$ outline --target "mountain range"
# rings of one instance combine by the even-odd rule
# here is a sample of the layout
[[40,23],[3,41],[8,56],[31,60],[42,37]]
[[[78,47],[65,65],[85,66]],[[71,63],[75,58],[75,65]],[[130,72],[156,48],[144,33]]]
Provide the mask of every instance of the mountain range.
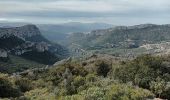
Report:
[[[131,26],[118,26],[106,29],[99,29],[88,32],[77,32],[68,34],[63,40],[62,45],[54,43],[47,39],[43,36],[40,29],[35,25],[29,24],[29,25],[10,27],[7,26],[0,28],[0,99],[5,100],[9,98],[17,100],[58,100],[62,99],[73,100],[89,100],[93,99],[96,100],[100,99],[105,100],[125,100],[123,99],[132,100],[136,100],[140,99],[143,100],[147,99],[152,100],[157,97],[165,99],[169,99],[170,93],[170,66],[170,60],[168,55],[170,52],[170,25],[162,25],[146,24]],[[118,52],[127,53],[127,57],[115,53],[114,50],[117,50]],[[158,52],[162,54],[162,52],[166,54],[162,56],[150,55]],[[142,48],[147,50],[152,54],[146,54],[141,51]],[[136,52],[141,52],[142,55],[138,56]],[[129,56],[129,51],[131,52],[132,56]],[[114,56],[111,52],[114,52]],[[68,57],[68,59],[63,59]]]
[[161,41],[166,41],[170,40],[170,25],[163,25],[145,24],[140,24],[142,25],[128,26],[119,26],[107,29],[105,29],[95,30],[88,33],[89,34],[80,32],[71,34],[67,39],[69,40],[69,45],[74,43],[75,44],[81,45],[84,48],[88,49],[107,48],[115,48],[119,47],[128,48],[135,48],[148,43],[157,43]]
[[[36,24],[36,25],[39,29],[44,37],[45,37],[49,40],[53,42],[62,43],[66,41],[68,39],[66,39],[70,33],[79,32],[89,32],[93,30],[100,29],[104,29],[113,27],[113,25],[104,23],[87,23],[73,22],[69,22],[71,23],[55,24]],[[26,25],[29,23],[0,23],[0,27],[5,27],[5,28],[9,27],[13,27]]]
[[[147,44],[156,44],[164,41],[169,43],[170,37],[170,25],[161,25],[149,24],[145,24],[130,26],[116,26],[109,28],[105,28],[110,26],[97,24],[104,28],[98,29],[96,24],[92,24],[90,28],[87,23],[88,29],[85,24],[77,23],[70,23],[59,25],[38,25],[36,26],[31,24],[20,26],[21,25],[26,24],[24,23],[21,24],[11,24],[11,26],[6,24],[4,26],[2,23],[0,30],[0,57],[1,61],[9,61],[10,57],[15,58],[14,56],[20,57],[38,63],[48,65],[54,64],[56,62],[69,56],[81,55],[85,55],[92,51],[99,52],[105,52],[109,53],[115,50],[121,52],[125,52],[125,49],[129,49],[129,51],[140,52],[146,48],[148,49]],[[48,35],[56,35],[52,36],[55,40],[49,38]],[[60,44],[55,43],[50,41],[58,41]],[[79,28],[84,26],[84,29]],[[16,27],[11,27],[13,25]],[[115,55],[115,53],[110,53]],[[93,30],[89,32],[89,30]],[[163,46],[160,46],[157,48],[161,47]]]

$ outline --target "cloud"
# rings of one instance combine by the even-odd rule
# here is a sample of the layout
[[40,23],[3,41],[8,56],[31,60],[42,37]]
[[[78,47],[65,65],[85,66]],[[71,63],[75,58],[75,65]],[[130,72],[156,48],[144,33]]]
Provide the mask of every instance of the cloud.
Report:
[[[34,19],[41,19],[42,23],[43,21],[47,23],[48,23],[48,19],[50,24],[52,19],[59,19],[65,21],[65,20],[69,20],[76,21],[74,20],[87,21],[97,21],[102,22],[103,20],[111,22],[118,24],[119,22],[123,24],[131,24],[132,20],[130,23],[130,20],[134,19],[139,19],[140,21],[136,20],[136,23],[141,23],[141,21],[148,22],[157,23],[164,23],[167,18],[170,17],[170,4],[169,0],[28,0],[0,0],[0,15],[1,17],[10,19],[12,17],[15,19],[26,19],[24,20],[18,20],[21,21],[34,20],[33,22],[37,20]],[[123,23],[123,21],[125,22],[127,23]],[[102,21],[98,20],[101,19]]]
[[0,21],[4,22],[3,21],[16,22],[24,21],[24,19],[14,18],[0,18]]

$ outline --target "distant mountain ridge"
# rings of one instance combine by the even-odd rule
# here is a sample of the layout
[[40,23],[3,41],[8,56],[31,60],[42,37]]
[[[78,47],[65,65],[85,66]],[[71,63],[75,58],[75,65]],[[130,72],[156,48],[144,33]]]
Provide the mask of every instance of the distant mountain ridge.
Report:
[[[113,26],[112,24],[102,23],[87,23],[73,22],[68,22],[70,23],[53,24],[38,24],[36,25],[39,29],[41,32],[43,36],[49,40],[53,41],[54,42],[61,43],[61,44],[67,40],[66,38],[67,38],[70,33],[79,32],[89,32],[93,30],[102,29],[112,28]],[[19,27],[29,24],[27,23],[0,23],[0,27],[7,28],[15,27]]]
[[100,48],[111,47],[111,48],[118,47],[138,47],[144,44],[149,43],[154,43],[162,41],[166,41],[170,40],[170,25],[164,25],[146,24],[140,24],[142,25],[128,26],[119,26],[107,29],[103,29],[97,30],[92,31],[87,34],[88,33],[75,33],[69,36],[68,40],[70,41],[67,43],[75,43],[80,45],[85,48],[96,48],[96,47]]

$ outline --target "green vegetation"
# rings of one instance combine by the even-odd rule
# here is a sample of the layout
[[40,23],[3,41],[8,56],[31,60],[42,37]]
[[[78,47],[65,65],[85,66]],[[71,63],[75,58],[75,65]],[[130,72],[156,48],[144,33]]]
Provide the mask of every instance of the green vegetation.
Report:
[[53,67],[44,71],[36,70],[32,71],[20,76],[11,76],[4,74],[0,73],[0,98],[8,98],[12,97],[13,99],[20,100],[139,100],[152,99],[156,97],[167,99],[170,99],[169,94],[170,96],[170,89],[169,85],[170,79],[170,70],[167,63],[169,57],[155,57],[148,55],[144,55],[136,58],[136,59],[128,61],[122,61],[114,59],[108,58],[103,59],[98,57],[91,57],[85,60],[80,61],[74,60],[69,61]]
[[[55,62],[59,60],[59,58],[57,57],[52,53],[48,51],[41,52],[33,51],[29,51],[31,52],[27,52],[21,55],[21,57],[25,58],[26,59],[34,61],[42,64],[51,65],[55,63]],[[41,59],[42,58],[44,59]]]
[[4,74],[0,74],[0,97],[4,98],[7,97],[16,97],[20,95],[20,91],[14,86],[11,80],[8,75]]
[[115,48],[119,47],[128,48],[136,48],[146,43],[157,43],[161,41],[169,41],[170,37],[169,33],[170,31],[169,25],[159,25],[146,24],[142,25],[139,25],[127,27],[128,26],[122,26],[108,29],[92,31],[90,34],[78,33],[77,33],[70,35],[68,43],[69,42],[71,45],[72,43],[80,45],[85,49],[91,50],[95,50],[97,49],[99,50],[105,48]]
[[11,73],[20,72],[28,69],[35,68],[40,68],[45,66],[45,65],[29,60],[23,59],[25,58],[15,56],[13,55],[9,55],[9,59],[5,61],[2,61],[1,59],[0,64],[0,72],[6,73],[10,73],[11,75]]
[[122,82],[126,82],[131,81],[133,82],[133,84],[140,86],[144,88],[149,88],[149,82],[150,84],[152,80],[156,80],[159,76],[161,79],[170,80],[170,69],[166,66],[163,63],[163,59],[159,57],[153,57],[149,55],[145,55],[143,56],[138,57],[134,60],[129,62],[127,62],[118,68],[116,68],[114,73],[116,78],[120,80],[122,80]]

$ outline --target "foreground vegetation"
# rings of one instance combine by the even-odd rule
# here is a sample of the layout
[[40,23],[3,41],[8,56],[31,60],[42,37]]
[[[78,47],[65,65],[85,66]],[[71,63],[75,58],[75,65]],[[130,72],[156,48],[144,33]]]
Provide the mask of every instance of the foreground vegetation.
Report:
[[170,99],[170,84],[169,86],[170,78],[169,57],[155,57],[148,55],[144,55],[136,58],[136,59],[129,61],[123,61],[119,59],[110,57],[100,57],[96,55],[91,56],[91,57],[81,61],[73,60],[66,61],[44,71],[37,70],[31,71],[25,74],[12,76],[6,74],[0,73],[0,97],[5,99],[6,98],[14,99],[19,100],[139,100],[152,99],[156,97],[167,99]]
[[43,64],[41,64],[31,60],[24,59],[24,58],[12,55],[9,55],[9,57],[4,59],[0,59],[0,72],[12,74],[12,73],[19,72],[29,69],[34,68],[40,68],[46,66]]

